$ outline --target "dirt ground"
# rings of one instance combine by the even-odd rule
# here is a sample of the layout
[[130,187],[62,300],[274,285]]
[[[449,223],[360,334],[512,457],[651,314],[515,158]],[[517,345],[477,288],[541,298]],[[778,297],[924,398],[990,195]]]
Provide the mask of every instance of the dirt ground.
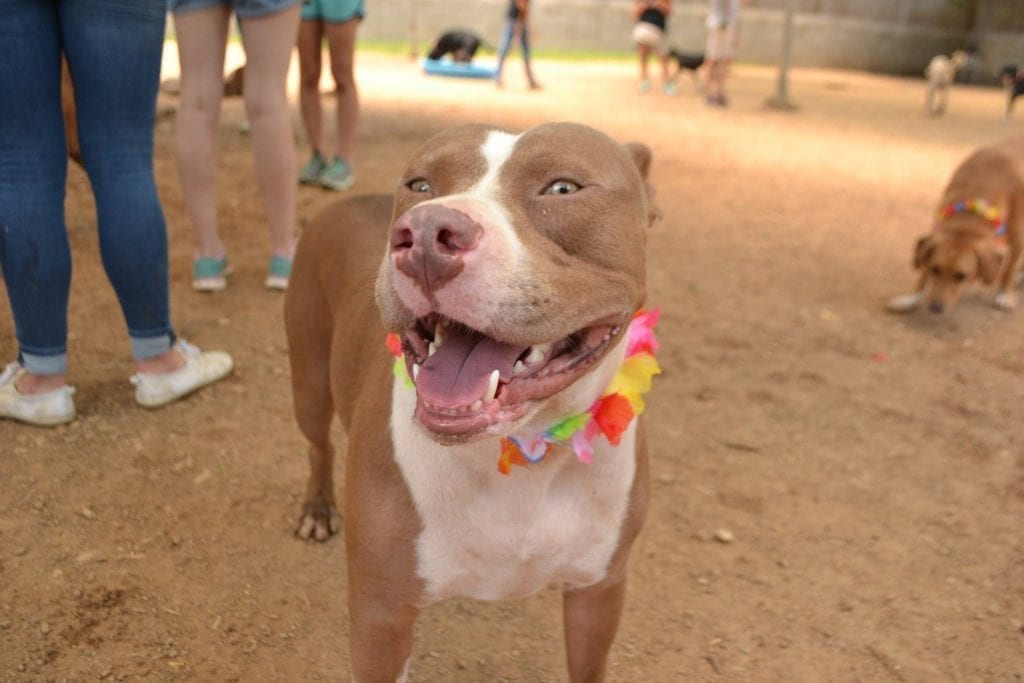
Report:
[[[913,240],[927,229],[939,192],[957,162],[974,147],[1023,129],[1001,121],[1002,96],[993,89],[956,89],[945,118],[923,117],[924,83],[846,72],[798,71],[793,78],[794,113],[766,110],[775,71],[751,67],[736,69],[730,110],[707,109],[684,81],[679,97],[635,93],[634,64],[537,63],[544,91],[527,93],[516,60],[500,93],[490,83],[428,78],[403,59],[367,54],[358,65],[363,107],[354,191],[390,191],[407,156],[434,132],[460,121],[489,121],[515,129],[555,118],[580,121],[655,149],[654,179],[664,219],[650,231],[650,303],[663,309],[660,376],[649,400],[653,488],[651,515],[634,552],[625,617],[610,659],[612,681],[1023,681],[1024,672],[1024,310],[1008,316],[991,308],[992,292],[972,292],[950,316],[884,314],[884,299],[910,288]],[[123,321],[99,263],[93,204],[83,172],[70,172],[67,211],[75,265],[70,317],[70,356],[80,418],[52,431],[0,422],[0,681],[125,680],[270,681],[343,680],[349,675],[343,542],[309,545],[291,536],[306,476],[304,446],[291,415],[281,297],[261,288],[268,247],[240,100],[226,102],[220,134],[220,219],[236,271],[226,292],[210,296],[190,290],[191,238],[172,155],[173,116],[157,123],[156,169],[170,232],[173,312],[179,334],[203,346],[233,352],[238,369],[230,380],[156,413],[136,408],[127,378],[133,372]],[[496,604],[455,601],[426,610],[418,625],[413,677],[420,681],[563,681],[559,595],[551,589],[524,601]],[[335,197],[321,190],[300,189],[300,224]],[[0,315],[0,359],[17,352],[7,306]]]

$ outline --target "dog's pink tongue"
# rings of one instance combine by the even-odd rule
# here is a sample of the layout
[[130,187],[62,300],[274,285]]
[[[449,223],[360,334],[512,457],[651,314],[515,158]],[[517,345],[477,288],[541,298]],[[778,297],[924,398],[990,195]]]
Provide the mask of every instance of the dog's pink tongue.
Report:
[[510,379],[514,363],[526,348],[508,345],[463,328],[453,326],[446,331],[443,343],[421,366],[416,382],[417,392],[421,398],[433,404],[452,408],[469,406],[479,399],[483,399],[492,373],[496,369],[503,380]]

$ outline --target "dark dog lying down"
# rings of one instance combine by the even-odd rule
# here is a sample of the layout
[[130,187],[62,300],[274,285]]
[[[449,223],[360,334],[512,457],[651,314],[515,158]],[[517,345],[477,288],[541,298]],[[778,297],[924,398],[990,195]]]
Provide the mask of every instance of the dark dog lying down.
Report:
[[470,63],[483,42],[478,36],[467,30],[450,30],[441,34],[428,54],[428,59],[437,60],[450,54],[455,62]]

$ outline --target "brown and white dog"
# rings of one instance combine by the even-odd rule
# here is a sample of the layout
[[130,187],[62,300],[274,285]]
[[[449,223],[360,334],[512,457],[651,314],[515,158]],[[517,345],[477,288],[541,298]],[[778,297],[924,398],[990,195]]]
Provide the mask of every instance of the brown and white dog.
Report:
[[[412,158],[394,196],[353,196],[329,207],[303,232],[285,304],[296,418],[310,445],[311,474],[298,535],[323,541],[339,529],[332,482],[333,452],[328,430],[336,411],[348,434],[344,506],[351,658],[355,681],[405,681],[409,666],[414,621],[422,608],[455,595],[490,600],[527,596],[556,581],[563,585],[568,667],[572,681],[601,680],[623,606],[627,554],[644,520],[648,498],[647,465],[642,426],[633,421],[617,447],[597,439],[591,465],[557,449],[542,461],[504,476],[497,471],[502,436],[546,428],[560,417],[586,410],[608,384],[624,356],[626,324],[645,299],[645,232],[656,216],[646,178],[652,157],[644,145],[621,145],[585,126],[555,122],[516,135],[482,125],[461,126],[435,136]],[[409,376],[416,377],[414,389],[392,372],[393,359],[383,344],[386,330],[400,334]]]
[[921,272],[914,293],[892,298],[887,307],[892,312],[910,312],[925,298],[931,312],[940,313],[949,309],[957,300],[968,284],[979,280],[986,284],[998,283],[994,306],[1003,310],[1011,310],[1016,306],[1015,281],[1024,250],[1024,136],[1018,136],[975,151],[957,169],[948,184],[939,203],[936,220],[932,233],[919,239],[914,250],[913,267]]

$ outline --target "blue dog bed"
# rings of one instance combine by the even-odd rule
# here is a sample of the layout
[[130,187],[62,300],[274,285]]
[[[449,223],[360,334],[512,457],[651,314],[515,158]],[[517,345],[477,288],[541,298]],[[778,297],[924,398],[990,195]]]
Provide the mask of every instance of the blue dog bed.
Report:
[[493,79],[496,74],[496,68],[492,66],[486,66],[470,63],[462,63],[449,60],[434,60],[426,59],[423,63],[424,73],[431,75],[470,78]]

